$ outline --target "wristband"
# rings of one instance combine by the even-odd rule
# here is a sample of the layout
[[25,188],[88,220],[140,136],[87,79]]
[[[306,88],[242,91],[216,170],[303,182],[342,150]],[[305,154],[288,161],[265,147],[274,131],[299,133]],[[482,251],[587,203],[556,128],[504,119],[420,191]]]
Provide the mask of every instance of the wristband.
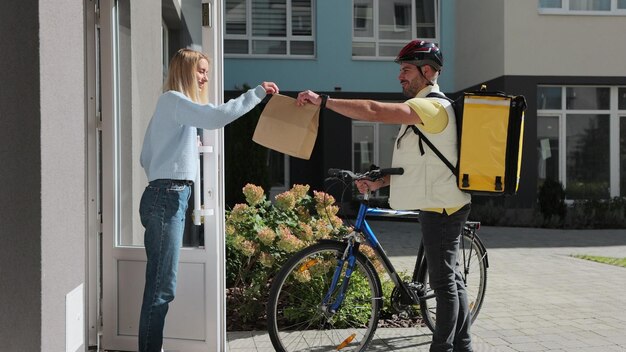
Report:
[[329,96],[325,94],[320,94],[321,99],[320,109],[325,109],[326,107],[327,100],[329,99]]

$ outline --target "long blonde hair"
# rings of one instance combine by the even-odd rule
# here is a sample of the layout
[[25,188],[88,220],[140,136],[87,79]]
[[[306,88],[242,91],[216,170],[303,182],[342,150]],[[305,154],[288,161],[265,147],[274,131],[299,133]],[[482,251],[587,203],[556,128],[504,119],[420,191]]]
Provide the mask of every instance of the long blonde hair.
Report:
[[208,84],[205,84],[203,89],[200,89],[195,75],[197,68],[199,62],[204,58],[210,64],[209,58],[203,53],[194,50],[182,48],[178,50],[170,61],[168,75],[164,85],[164,91],[174,90],[183,93],[193,101],[197,103],[208,103],[208,92],[207,90]]

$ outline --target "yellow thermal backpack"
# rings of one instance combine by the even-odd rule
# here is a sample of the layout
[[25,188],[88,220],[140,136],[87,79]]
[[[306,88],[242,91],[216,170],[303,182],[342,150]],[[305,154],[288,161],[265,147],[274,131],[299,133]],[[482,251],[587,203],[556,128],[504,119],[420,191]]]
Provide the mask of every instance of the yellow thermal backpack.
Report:
[[519,184],[522,155],[522,149],[524,122],[524,112],[527,106],[524,96],[511,96],[501,92],[487,92],[484,85],[480,91],[466,92],[458,99],[454,101],[440,93],[432,92],[426,97],[435,97],[445,99],[452,103],[456,115],[458,140],[458,162],[456,166],[452,165],[422,133],[413,125],[413,130],[435,153],[448,167],[456,175],[459,189],[472,194],[487,195],[516,194]]

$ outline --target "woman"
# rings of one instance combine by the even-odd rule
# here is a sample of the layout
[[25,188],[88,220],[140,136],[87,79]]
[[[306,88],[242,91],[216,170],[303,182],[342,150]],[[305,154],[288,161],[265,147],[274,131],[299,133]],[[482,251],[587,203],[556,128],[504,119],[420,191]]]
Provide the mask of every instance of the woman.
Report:
[[164,92],[160,97],[146,132],[141,155],[141,165],[145,170],[149,183],[143,194],[140,205],[140,217],[145,230],[144,244],[147,256],[146,278],[139,327],[139,351],[161,351],[164,323],[169,303],[174,299],[179,255],[191,185],[196,176],[198,152],[197,128],[218,129],[242,116],[256,106],[266,95],[280,92],[277,85],[271,82],[265,82],[237,98],[218,106],[207,104],[206,84],[208,80],[209,60],[203,53],[187,49],[180,49],[171,60]]

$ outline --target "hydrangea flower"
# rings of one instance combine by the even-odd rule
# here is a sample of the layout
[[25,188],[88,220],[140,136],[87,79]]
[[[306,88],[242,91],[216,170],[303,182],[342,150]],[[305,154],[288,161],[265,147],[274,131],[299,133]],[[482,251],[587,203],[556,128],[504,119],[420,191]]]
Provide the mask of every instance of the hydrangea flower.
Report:
[[258,231],[258,237],[261,242],[266,245],[271,245],[276,237],[276,233],[270,228],[269,227],[265,227]]
[[304,185],[296,184],[292,186],[291,192],[294,196],[296,201],[297,202],[304,198],[308,193],[310,186],[308,185]]
[[289,191],[287,191],[280,194],[279,194],[275,197],[276,203],[276,207],[282,210],[288,211],[294,209],[296,201],[294,194]]
[[272,267],[274,263],[274,259],[272,255],[271,254],[266,252],[262,252],[259,257],[259,261],[263,267],[270,268]]
[[230,213],[229,220],[235,223],[244,222],[248,217],[247,213],[250,208],[247,204],[236,204]]
[[279,229],[280,239],[277,243],[277,247],[289,253],[295,252],[304,246],[303,242],[291,233],[291,231],[286,227],[280,224]]
[[250,206],[254,206],[260,203],[265,200],[264,191],[262,187],[253,184],[247,183],[243,188],[243,193],[245,197],[246,201]]

